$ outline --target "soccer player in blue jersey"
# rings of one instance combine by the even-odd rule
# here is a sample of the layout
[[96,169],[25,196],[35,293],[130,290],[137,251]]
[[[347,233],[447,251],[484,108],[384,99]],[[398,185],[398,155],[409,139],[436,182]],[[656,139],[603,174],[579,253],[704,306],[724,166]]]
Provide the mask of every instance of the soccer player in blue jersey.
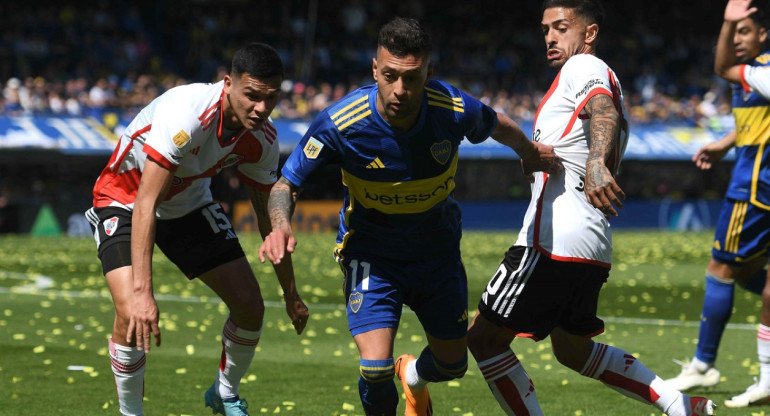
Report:
[[[770,241],[770,156],[766,147],[770,134],[770,96],[755,91],[744,76],[746,72],[770,64],[770,52],[764,50],[768,27],[765,12],[756,8],[749,8],[750,0],[730,0],[727,5],[717,47],[715,66],[716,73],[734,84],[733,108],[737,129],[720,141],[700,149],[693,158],[699,167],[708,169],[713,162],[722,158],[732,146],[736,150],[736,160],[716,228],[711,259],[706,270],[706,286],[696,354],[692,361],[683,363],[681,374],[666,381],[678,389],[685,390],[695,387],[715,386],[720,380],[720,374],[715,365],[720,340],[732,312],[735,282],[755,293],[762,294],[766,279],[765,266],[768,260]],[[768,367],[760,385],[748,391],[761,399],[770,397],[770,349],[765,354]],[[757,400],[744,394],[727,401],[727,407],[743,407]],[[765,328],[768,335],[770,328]]]
[[[281,178],[270,193],[269,209],[274,231],[260,248],[260,259],[279,263],[287,252],[293,252],[296,242],[289,223],[295,195],[312,180],[315,172],[326,164],[340,165],[345,192],[335,255],[344,272],[348,325],[360,354],[359,393],[366,415],[395,415],[399,397],[392,377],[397,374],[405,391],[407,415],[431,415],[432,408],[426,384],[462,377],[467,369],[467,280],[460,253],[461,221],[459,205],[453,198],[460,142],[465,138],[476,144],[490,137],[514,149],[521,156],[525,171],[559,171],[562,167],[552,148],[531,142],[516,123],[449,84],[432,79],[430,38],[418,22],[413,19],[396,18],[381,28],[376,56],[372,66],[375,83],[355,90],[320,113],[284,165]],[[418,358],[406,354],[393,361],[394,341],[404,303],[414,310],[426,333],[428,344]]]

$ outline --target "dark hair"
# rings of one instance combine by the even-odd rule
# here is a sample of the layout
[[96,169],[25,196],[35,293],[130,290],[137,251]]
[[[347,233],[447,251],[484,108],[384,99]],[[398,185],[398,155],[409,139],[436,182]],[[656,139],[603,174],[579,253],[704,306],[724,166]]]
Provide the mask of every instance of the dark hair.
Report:
[[408,55],[414,55],[429,56],[432,50],[432,45],[430,36],[424,29],[416,19],[396,17],[381,28],[379,33],[378,42],[378,47],[383,47],[395,56],[400,57]]
[[749,17],[754,23],[757,27],[766,29],[770,28],[770,23],[768,20],[767,9],[768,5],[764,2],[753,2],[756,3],[751,6],[757,7],[757,11],[751,14]]
[[600,27],[603,23],[604,15],[604,10],[602,4],[597,0],[544,0],[543,3],[542,12],[549,8],[562,7],[574,9],[576,14],[587,19],[590,24],[597,23]]
[[238,76],[247,73],[256,78],[268,78],[276,76],[284,76],[282,60],[276,50],[267,44],[254,42],[248,44],[237,50],[232,59],[231,76]]

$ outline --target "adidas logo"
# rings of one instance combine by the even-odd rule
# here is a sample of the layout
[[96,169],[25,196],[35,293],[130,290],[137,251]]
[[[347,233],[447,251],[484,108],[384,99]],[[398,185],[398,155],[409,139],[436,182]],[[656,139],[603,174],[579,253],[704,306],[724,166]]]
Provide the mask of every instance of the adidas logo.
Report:
[[468,319],[468,313],[466,309],[461,316],[457,321],[457,322],[461,322],[469,320]]
[[385,168],[385,166],[377,156],[370,164],[368,164],[366,168],[369,169],[376,169]]

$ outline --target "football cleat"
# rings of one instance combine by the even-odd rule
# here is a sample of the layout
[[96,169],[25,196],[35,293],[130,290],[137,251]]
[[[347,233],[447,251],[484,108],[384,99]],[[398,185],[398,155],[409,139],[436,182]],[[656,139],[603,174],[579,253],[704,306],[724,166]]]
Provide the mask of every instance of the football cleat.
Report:
[[693,416],[699,416],[716,415],[716,410],[717,406],[713,401],[707,398],[703,397],[690,397],[690,401],[691,413],[689,413]]
[[752,385],[743,393],[725,401],[725,406],[731,408],[737,408],[746,407],[754,405],[770,403],[770,389],[760,386],[755,378],[755,383]]
[[205,392],[204,396],[205,406],[212,408],[212,414],[220,414],[226,416],[250,416],[246,411],[248,405],[245,399],[241,399],[237,398],[233,401],[223,401],[216,391],[214,384]]
[[685,391],[697,387],[710,387],[719,383],[720,379],[720,373],[716,368],[712,367],[703,372],[698,371],[696,368],[687,361],[683,362],[677,360],[673,360],[677,363],[681,365],[682,369],[679,375],[673,378],[665,380],[666,383],[673,388],[680,391]]
[[406,401],[405,416],[433,416],[432,404],[427,387],[420,391],[415,391],[410,388],[406,380],[406,369],[409,362],[416,360],[414,356],[407,354],[402,354],[396,361],[395,366],[396,374],[402,385]]

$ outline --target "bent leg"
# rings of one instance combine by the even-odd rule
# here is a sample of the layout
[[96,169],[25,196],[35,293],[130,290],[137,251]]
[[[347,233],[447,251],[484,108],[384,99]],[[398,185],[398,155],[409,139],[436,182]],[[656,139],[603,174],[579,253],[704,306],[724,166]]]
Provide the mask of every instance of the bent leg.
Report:
[[262,322],[264,314],[264,305],[259,286],[244,256],[217,267],[201,275],[200,279],[216,292],[229,308],[230,314],[223,328],[222,337],[223,349],[219,366],[217,379],[213,385],[222,400],[238,400],[238,394],[240,381],[246,374],[252,361],[261,333]]
[[[632,355],[627,352],[615,347],[600,343],[596,343],[589,339],[568,333],[562,329],[557,327],[551,333],[553,350],[559,362],[585,376],[599,380],[607,386],[620,393],[641,402],[653,405],[670,416],[685,416],[691,414],[693,403],[689,397],[671,387]],[[582,365],[578,365],[582,357],[585,358]]]
[[507,415],[539,415],[543,414],[538,402],[534,386],[531,379],[509,346],[515,337],[510,333],[486,319],[481,313],[477,313],[469,329],[468,336],[468,346],[478,364],[479,368],[493,395]]

